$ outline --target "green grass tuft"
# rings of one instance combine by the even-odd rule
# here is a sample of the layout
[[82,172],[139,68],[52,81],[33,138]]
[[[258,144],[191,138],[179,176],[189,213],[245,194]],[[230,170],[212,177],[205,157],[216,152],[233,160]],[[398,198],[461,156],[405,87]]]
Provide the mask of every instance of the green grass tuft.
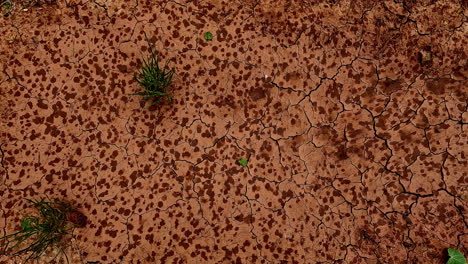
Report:
[[168,70],[167,61],[162,69],[159,65],[158,56],[150,48],[151,54],[147,60],[144,60],[142,65],[139,71],[135,73],[134,77],[135,81],[139,84],[143,91],[132,94],[133,95],[138,95],[143,96],[143,100],[146,102],[149,101],[151,102],[148,108],[156,104],[160,104],[162,103],[161,99],[166,98],[168,102],[171,102],[171,97],[168,91],[168,87],[171,85],[174,72],[175,72],[174,68]]
[[87,220],[86,216],[78,212],[67,203],[59,201],[52,202],[43,200],[37,201],[26,199],[38,210],[37,215],[29,215],[22,219],[21,224],[21,230],[12,234],[0,237],[1,242],[0,255],[9,255],[18,256],[24,254],[29,254],[25,261],[37,259],[44,255],[48,250],[58,249],[58,252],[54,259],[61,253],[65,253],[62,246],[63,238],[71,232],[75,227],[81,227],[85,225]]

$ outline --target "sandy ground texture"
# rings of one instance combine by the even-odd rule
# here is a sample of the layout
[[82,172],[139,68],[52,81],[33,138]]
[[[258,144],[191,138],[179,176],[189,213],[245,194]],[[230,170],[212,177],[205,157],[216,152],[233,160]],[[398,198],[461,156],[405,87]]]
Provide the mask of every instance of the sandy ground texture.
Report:
[[[445,263],[447,248],[456,248],[468,255],[467,94],[468,7],[465,1],[304,1],[213,0],[209,1],[69,0],[14,11],[8,18],[0,18],[0,158],[0,236],[18,230],[19,220],[28,204],[22,198],[50,197],[72,201],[89,219],[86,227],[75,231],[69,255],[72,263]],[[141,98],[129,95],[140,90],[132,76],[149,52],[144,31],[159,53],[162,62],[169,61],[176,73],[172,87],[173,102],[152,111],[142,108]],[[0,263],[21,263],[21,258],[1,256]],[[248,167],[242,167],[235,160],[248,157]],[[212,31],[214,38],[208,42],[202,35]]]

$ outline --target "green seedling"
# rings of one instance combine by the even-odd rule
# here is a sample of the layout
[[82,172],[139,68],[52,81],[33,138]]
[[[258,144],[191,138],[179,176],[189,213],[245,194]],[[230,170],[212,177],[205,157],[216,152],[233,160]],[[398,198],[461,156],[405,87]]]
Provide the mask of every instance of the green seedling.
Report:
[[160,68],[157,54],[150,48],[151,53],[148,59],[143,61],[143,63],[139,71],[135,73],[134,77],[135,81],[139,84],[143,91],[132,94],[133,95],[138,95],[143,96],[144,102],[151,101],[151,102],[148,108],[156,104],[160,104],[162,98],[166,98],[168,102],[171,102],[171,96],[169,95],[168,88],[171,85],[174,72],[175,72],[174,68],[168,70],[167,61],[163,68]]
[[204,35],[205,40],[212,40],[213,38],[213,34],[210,32],[205,32]]
[[3,15],[4,17],[8,17],[12,10],[12,2],[10,0],[6,0],[2,2],[1,1],[0,6],[3,10],[4,8]]
[[447,262],[447,264],[465,264],[467,263],[465,258],[463,254],[459,251],[458,250],[449,248],[448,251],[449,258]]
[[248,166],[248,160],[246,158],[242,158],[238,160],[238,162],[241,166],[246,167]]
[[77,211],[67,203],[59,201],[52,202],[43,200],[36,201],[25,199],[34,206],[38,213],[35,215],[30,215],[23,218],[21,222],[21,230],[12,234],[0,237],[0,255],[9,255],[18,256],[24,254],[28,254],[25,263],[31,260],[37,260],[47,252],[54,250],[58,251],[54,259],[62,252],[65,256],[68,263],[68,259],[64,251],[64,238],[72,232],[75,227],[83,227],[86,223],[87,217]]

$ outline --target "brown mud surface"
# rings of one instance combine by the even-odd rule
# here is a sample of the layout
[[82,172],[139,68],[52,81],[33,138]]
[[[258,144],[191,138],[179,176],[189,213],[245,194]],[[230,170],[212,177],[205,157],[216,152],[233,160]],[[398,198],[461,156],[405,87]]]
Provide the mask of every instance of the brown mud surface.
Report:
[[[449,246],[468,254],[467,95],[468,8],[465,1],[292,1],[213,0],[209,1],[91,1],[69,0],[13,12],[9,17],[0,19],[0,236],[17,230],[22,213],[29,204],[21,198],[49,197],[72,201],[88,218],[88,224],[75,233],[69,258],[74,263],[444,263]],[[141,98],[129,95],[140,90],[132,76],[148,53],[145,31],[162,58],[177,70],[172,88],[173,102],[153,111],[142,108]],[[21,263],[21,258],[1,256],[0,263]],[[235,161],[241,158],[249,158],[248,168],[244,168]],[[215,37],[209,42],[202,37],[208,30]]]

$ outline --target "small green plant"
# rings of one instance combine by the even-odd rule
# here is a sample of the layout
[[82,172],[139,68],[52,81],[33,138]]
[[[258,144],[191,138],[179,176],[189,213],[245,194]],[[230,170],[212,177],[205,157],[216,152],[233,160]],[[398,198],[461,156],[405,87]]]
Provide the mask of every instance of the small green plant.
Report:
[[463,254],[459,251],[458,250],[449,248],[448,251],[449,258],[447,262],[447,264],[465,264],[467,263],[465,258]]
[[4,17],[8,17],[12,10],[12,4],[11,0],[5,0],[2,2],[0,2],[0,7],[5,10],[3,10],[3,15]]
[[174,68],[168,70],[167,61],[163,68],[160,68],[157,54],[150,48],[151,53],[148,59],[143,61],[143,63],[140,69],[134,76],[135,81],[139,84],[143,91],[132,94],[133,95],[138,95],[143,96],[144,102],[151,101],[151,103],[148,108],[156,104],[161,104],[161,98],[166,98],[168,102],[171,102],[171,96],[169,95],[168,88],[171,85],[174,72],[175,72]]
[[210,32],[205,32],[204,35],[205,40],[212,40],[213,38],[213,34]]
[[[54,258],[55,259],[60,253],[65,253],[63,247],[64,237],[69,234],[76,227],[82,227],[86,225],[87,217],[73,208],[70,204],[59,201],[43,201],[45,200],[36,201],[25,199],[33,205],[38,212],[37,215],[29,215],[23,218],[21,222],[21,228],[18,232],[8,235],[0,237],[1,244],[0,255],[11,255],[16,256],[24,254],[29,254],[25,262],[39,258],[51,250],[57,249],[58,251]],[[68,263],[68,257],[64,254],[66,258]]]
[[246,167],[248,166],[248,160],[246,158],[242,158],[238,160],[238,162],[241,166]]

